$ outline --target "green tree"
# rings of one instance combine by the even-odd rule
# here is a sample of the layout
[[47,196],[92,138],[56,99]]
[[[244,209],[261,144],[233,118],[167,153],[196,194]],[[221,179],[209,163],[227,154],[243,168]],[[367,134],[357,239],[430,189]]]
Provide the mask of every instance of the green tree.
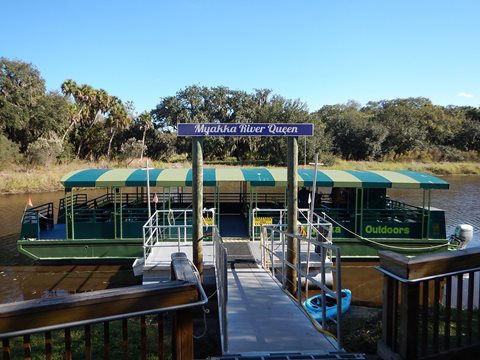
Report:
[[[111,147],[113,139],[117,131],[123,130],[129,127],[132,121],[131,117],[126,110],[124,106],[120,100],[115,97],[111,102],[110,110],[106,119],[106,127],[110,129],[110,134],[111,134],[108,145],[107,156],[108,159],[111,159]],[[142,150],[145,144],[142,141]]]
[[62,132],[66,125],[67,102],[55,92],[46,93],[44,80],[40,77],[40,72],[33,65],[20,61],[12,61],[5,58],[0,58],[0,130],[12,141],[20,145],[21,150],[25,151],[29,144],[49,132]]
[[51,132],[51,133],[39,138],[28,146],[26,153],[27,159],[31,164],[47,166],[55,163],[58,158],[63,151],[62,141],[55,133]]
[[351,101],[344,105],[330,105],[322,107],[317,113],[325,125],[325,131],[332,142],[332,151],[336,154],[348,160],[379,159],[383,153],[383,144],[388,133],[386,128],[382,125],[374,122],[373,117],[369,114],[362,111],[360,105],[355,102]]
[[19,146],[15,143],[10,140],[2,134],[0,134],[0,169],[6,165],[14,163],[19,162],[21,158]]
[[[175,132],[178,123],[198,123],[207,122],[211,123],[256,122],[272,123],[277,122],[305,122],[311,119],[306,105],[298,100],[289,100],[274,94],[268,89],[258,89],[252,94],[223,87],[215,87],[211,88],[196,86],[190,86],[180,91],[174,96],[163,98],[152,113],[153,118],[157,128],[164,132]],[[253,137],[207,137],[204,142],[205,158],[221,159],[233,156],[240,160],[257,160],[262,153],[262,159],[277,163],[285,162],[286,141],[282,139],[261,138]],[[190,139],[178,138],[176,143],[177,151],[181,153],[190,153]],[[319,140],[316,145],[324,145]],[[313,144],[313,140],[308,140]]]
[[[72,80],[66,80],[62,85],[62,93],[72,101],[69,110],[69,124],[68,128],[64,134],[64,140],[70,132],[70,139],[75,144],[77,156],[84,157],[97,158],[102,155],[101,148],[105,145],[107,158],[111,157],[112,142],[117,132],[128,127],[131,121],[131,117],[128,113],[126,106],[118,98],[111,96],[103,89],[95,89],[88,85],[78,85]],[[109,132],[108,140],[106,141],[105,131]]]
[[459,125],[452,141],[452,145],[458,149],[466,151],[480,151],[480,108],[468,107],[448,107],[447,110],[452,117],[459,119]]

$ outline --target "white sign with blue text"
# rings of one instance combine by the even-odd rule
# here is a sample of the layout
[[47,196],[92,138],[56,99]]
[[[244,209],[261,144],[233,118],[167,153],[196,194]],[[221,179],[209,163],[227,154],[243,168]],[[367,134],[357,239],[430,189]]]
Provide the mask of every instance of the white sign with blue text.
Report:
[[179,123],[177,126],[177,135],[180,136],[288,136],[292,137],[299,136],[313,136],[314,130],[313,124],[283,123],[232,123],[228,124],[214,123]]

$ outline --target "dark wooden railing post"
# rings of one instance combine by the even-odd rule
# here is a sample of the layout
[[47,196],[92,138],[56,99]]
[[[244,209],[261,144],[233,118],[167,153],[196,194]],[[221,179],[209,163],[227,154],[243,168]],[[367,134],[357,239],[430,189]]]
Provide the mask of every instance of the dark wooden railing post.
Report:
[[173,330],[173,359],[180,360],[193,359],[193,330],[192,311],[188,309],[181,312],[177,312],[174,317]]
[[52,358],[52,332],[50,331],[46,331],[44,337],[45,335],[45,359],[47,360],[51,360]]
[[394,335],[396,326],[396,304],[395,291],[394,291],[396,283],[393,279],[387,276],[384,276],[383,298],[382,327],[382,339],[385,345],[389,346],[390,348],[394,349],[396,348]]
[[419,292],[419,283],[401,283],[400,288],[401,294],[399,308],[400,312],[399,327],[399,352],[402,357],[406,359],[413,359],[417,358],[418,344],[418,326]]
[[65,328],[65,354],[64,359],[66,360],[70,360],[72,359],[71,342],[71,332],[70,328]]
[[164,347],[164,329],[163,314],[159,314],[157,317],[158,337],[158,358],[159,360],[163,360],[165,356],[164,355],[165,348]]
[[140,338],[141,358],[142,360],[146,360],[147,348],[147,334],[146,317],[141,315],[140,319],[141,339]]
[[109,360],[110,358],[110,324],[107,320],[106,322],[105,320],[103,330],[104,328],[104,358],[105,360]]
[[128,319],[122,319],[122,344],[123,358],[124,360],[128,360],[129,356],[128,351]]
[[8,338],[4,338],[2,341],[3,353],[3,359],[5,360],[9,360],[10,358],[10,347],[9,340]]
[[24,359],[31,359],[31,340],[30,335],[24,335],[23,348],[24,346]]

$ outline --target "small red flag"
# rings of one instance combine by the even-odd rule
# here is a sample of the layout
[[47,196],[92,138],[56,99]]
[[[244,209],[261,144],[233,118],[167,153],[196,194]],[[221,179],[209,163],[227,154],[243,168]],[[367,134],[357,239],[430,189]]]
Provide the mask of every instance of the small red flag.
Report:
[[31,197],[29,196],[27,203],[27,206],[32,207],[33,207],[33,205]]

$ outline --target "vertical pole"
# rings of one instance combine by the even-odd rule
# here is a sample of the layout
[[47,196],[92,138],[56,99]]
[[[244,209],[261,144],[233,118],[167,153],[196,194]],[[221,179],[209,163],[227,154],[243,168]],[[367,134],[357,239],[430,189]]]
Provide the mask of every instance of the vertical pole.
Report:
[[151,217],[151,212],[150,193],[150,186],[149,167],[149,163],[147,159],[146,162],[146,173],[147,197],[148,215],[149,220]]
[[[304,136],[304,168],[306,168],[307,164],[307,138],[308,137]],[[318,160],[318,153],[317,155],[316,154]]]
[[311,201],[309,205],[308,222],[308,232],[307,236],[310,240],[312,234],[313,218],[315,207],[316,188],[317,186],[317,174],[318,158],[318,154],[315,154],[315,160],[314,173],[312,189],[311,194]]
[[114,214],[113,218],[114,232],[114,238],[117,239],[118,218],[117,215],[117,189],[119,188],[114,188],[113,192],[114,210],[113,214]]
[[[120,188],[120,216],[119,220],[120,226],[120,238],[123,239],[123,188]],[[128,201],[127,202],[128,204]]]
[[202,216],[203,194],[203,137],[192,137],[192,204],[193,208],[192,227],[193,235],[192,233],[193,251],[193,262],[197,269],[202,280],[203,280],[203,229]]
[[430,238],[430,234],[431,216],[431,189],[428,189],[427,196],[427,200],[428,204],[427,205],[427,223],[426,234],[426,238],[428,239]]
[[74,201],[74,190],[72,187],[71,192],[70,206],[71,208],[71,239],[73,240],[75,239],[74,226],[74,207],[73,203]]
[[[292,234],[297,234],[298,232],[297,218],[298,208],[298,139],[295,137],[288,137],[287,164],[287,207],[288,211],[287,228],[287,233]],[[299,255],[297,252],[296,239],[290,236],[287,239],[287,261],[294,266],[297,264],[297,259]],[[296,284],[297,271],[289,266],[287,269],[287,289],[294,297],[297,292],[297,282]]]
[[69,207],[67,201],[67,189],[65,189],[64,196],[64,211],[66,235],[65,239],[68,240],[69,238],[69,218],[68,213]]

